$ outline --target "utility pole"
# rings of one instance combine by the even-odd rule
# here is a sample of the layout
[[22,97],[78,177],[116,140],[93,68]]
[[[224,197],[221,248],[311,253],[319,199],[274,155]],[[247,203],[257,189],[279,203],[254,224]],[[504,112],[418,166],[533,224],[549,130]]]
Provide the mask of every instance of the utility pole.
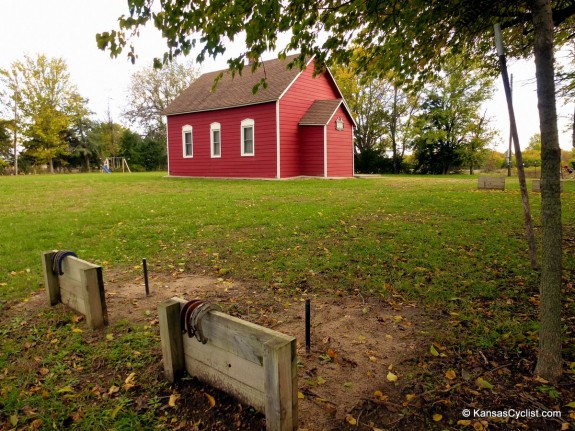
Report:
[[[513,135],[510,127],[509,141],[508,150],[508,177],[512,177],[512,141]],[[510,87],[511,97],[512,99],[513,85],[513,74],[511,74],[510,77]]]
[[18,154],[17,150],[18,132],[18,106],[17,102],[18,98],[18,90],[16,89],[14,93],[14,114],[13,137],[13,141],[14,163],[14,175],[17,176],[18,174]]
[[499,24],[495,24],[494,28],[497,52],[499,57],[499,61],[507,102],[512,136],[514,143],[515,153],[521,194],[527,239],[531,264],[532,269],[538,269],[536,251],[536,246],[527,188],[521,150],[520,148],[517,128],[516,124],[510,85],[508,75],[506,61],[501,34],[501,29]]

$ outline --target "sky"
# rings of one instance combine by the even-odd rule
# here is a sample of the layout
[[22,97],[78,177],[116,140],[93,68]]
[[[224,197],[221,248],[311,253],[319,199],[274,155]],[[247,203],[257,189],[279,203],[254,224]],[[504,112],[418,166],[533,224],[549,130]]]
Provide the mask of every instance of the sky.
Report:
[[[152,28],[146,28],[134,42],[138,58],[134,66],[123,54],[113,60],[108,53],[97,49],[95,34],[117,29],[117,18],[128,11],[126,2],[119,0],[0,0],[0,68],[9,68],[12,62],[22,59],[25,54],[31,55],[44,54],[50,57],[62,57],[67,63],[69,72],[81,95],[89,99],[89,107],[95,114],[96,119],[103,120],[107,118],[108,108],[116,122],[122,122],[121,113],[126,107],[127,90],[131,75],[142,67],[150,66],[154,57],[159,57],[163,54],[165,45],[159,33]],[[525,149],[531,136],[538,131],[538,121],[534,66],[532,61],[515,61],[508,64],[509,71],[514,77],[514,105],[521,147]],[[509,121],[502,82],[500,78],[495,81],[497,90],[492,100],[485,107],[495,129],[499,130],[500,136],[494,144],[497,150],[504,152],[508,145]],[[563,149],[571,150],[571,131],[563,132],[572,119],[573,106],[562,106],[559,102],[560,125],[560,144]],[[202,73],[226,68],[226,59],[242,48],[240,42],[229,47],[229,56],[208,60],[200,66]],[[191,59],[199,52],[192,52]],[[269,58],[276,57],[270,52]]]

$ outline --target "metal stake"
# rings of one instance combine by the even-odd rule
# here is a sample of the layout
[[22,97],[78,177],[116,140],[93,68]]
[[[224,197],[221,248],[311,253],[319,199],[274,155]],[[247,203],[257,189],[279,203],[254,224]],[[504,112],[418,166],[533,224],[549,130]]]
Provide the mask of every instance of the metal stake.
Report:
[[305,304],[305,335],[306,341],[305,339],[306,347],[306,353],[310,354],[310,326],[311,314],[310,299],[306,299]]
[[149,296],[149,287],[148,278],[147,263],[146,258],[143,258],[142,261],[144,276],[145,288],[146,296]]

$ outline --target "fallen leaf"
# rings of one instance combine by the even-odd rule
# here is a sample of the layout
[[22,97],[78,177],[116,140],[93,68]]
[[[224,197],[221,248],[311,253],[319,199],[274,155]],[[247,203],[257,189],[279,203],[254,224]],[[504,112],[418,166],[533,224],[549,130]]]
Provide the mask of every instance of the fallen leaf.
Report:
[[298,392],[298,399],[305,399],[305,397],[303,393],[302,392]]
[[439,356],[439,352],[436,350],[435,346],[431,345],[430,349],[430,353],[434,356],[438,357]]
[[176,403],[179,398],[180,398],[180,394],[176,393],[174,393],[169,397],[169,401],[168,403],[170,407],[176,407]]
[[10,423],[14,428],[18,423],[18,415],[14,414],[10,416],[9,421],[10,419]]
[[56,392],[58,393],[73,393],[74,391],[74,389],[70,386],[65,386],[63,387]]
[[43,424],[43,420],[41,419],[35,419],[31,424],[29,429],[33,431],[41,429],[41,428]]
[[479,388],[488,389],[493,389],[494,386],[489,382],[480,377],[479,377],[476,379],[476,383]]
[[433,414],[433,416],[432,417],[435,422],[437,422],[441,421],[443,417],[442,416],[441,414]]
[[562,424],[561,431],[565,431],[570,429],[571,428],[569,423],[566,422]]
[[133,372],[129,374],[129,375],[125,380],[125,384],[123,385],[123,389],[128,390],[134,387],[135,385],[135,375],[137,375]]
[[374,356],[370,356],[369,359],[370,361],[375,363],[376,361],[377,363],[377,358]]
[[119,392],[119,387],[114,385],[112,385],[108,391],[108,394],[111,395],[115,394],[115,393]]
[[405,398],[406,398],[406,402],[407,400],[408,402],[416,398],[416,394],[407,394]]
[[347,416],[346,414],[346,421],[351,425],[357,425],[357,421],[356,420],[352,415],[348,414]]
[[318,376],[316,380],[317,384],[320,385],[325,384],[326,382],[326,381],[323,377],[319,376]]
[[465,419],[467,420],[459,420],[457,423],[457,425],[465,426],[469,426],[473,423],[471,422],[473,421]]
[[111,333],[106,335],[106,340],[111,341],[114,339],[114,335]]
[[348,382],[350,381],[346,382],[345,382],[343,386],[347,388],[351,388],[353,386],[352,382]]
[[566,406],[571,408],[575,408],[575,401],[573,402],[571,402],[565,405]]
[[210,405],[210,409],[216,406],[216,402],[214,398],[214,397],[207,393],[204,393],[204,394],[208,400]]
[[456,377],[456,372],[454,370],[450,369],[445,373],[445,377],[450,380],[454,380]]
[[82,333],[85,331],[81,330],[83,329],[77,328],[76,327],[72,329],[71,332],[76,333]]
[[112,410],[111,417],[112,419],[116,419],[115,418],[119,412],[122,408],[124,406],[120,405],[118,406]]
[[391,382],[394,382],[398,380],[398,379],[397,375],[396,375],[390,371],[387,375],[387,380]]

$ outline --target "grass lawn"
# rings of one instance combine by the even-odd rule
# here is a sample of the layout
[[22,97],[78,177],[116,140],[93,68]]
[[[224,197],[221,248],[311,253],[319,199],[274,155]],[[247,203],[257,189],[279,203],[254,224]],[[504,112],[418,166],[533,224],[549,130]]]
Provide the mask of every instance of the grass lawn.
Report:
[[[111,269],[139,274],[141,258],[147,257],[150,272],[204,273],[250,282],[264,290],[274,289],[279,295],[305,291],[328,295],[361,293],[391,300],[401,297],[425,308],[451,328],[443,334],[446,343],[463,350],[504,348],[513,351],[536,347],[538,274],[529,267],[517,179],[508,180],[506,191],[477,191],[477,177],[463,176],[436,177],[394,176],[372,179],[267,181],[182,179],[165,178],[163,173],[104,175],[100,174],[0,177],[0,314],[42,289],[40,253],[53,248],[74,250],[79,257]],[[0,355],[0,424],[32,426],[39,416],[27,415],[24,408],[48,412],[37,425],[62,427],[69,418],[68,403],[75,402],[84,413],[77,427],[125,429],[166,425],[154,409],[148,409],[149,416],[139,414],[132,400],[103,399],[96,394],[79,394],[66,372],[69,367],[101,357],[109,367],[120,367],[128,361],[137,373],[157,361],[157,330],[144,327],[126,330],[127,322],[110,329],[124,336],[85,343],[81,332],[48,309],[43,311],[44,322],[31,327],[15,316],[4,320],[0,329],[3,344]],[[575,245],[575,182],[566,180],[562,197],[565,244],[564,263],[566,289],[572,289]],[[12,369],[26,345],[41,340],[61,346],[45,357],[43,369],[47,370],[43,385],[54,390],[39,389],[25,369]],[[539,229],[540,194],[529,193],[537,233]],[[566,329],[574,317],[573,303],[569,297],[565,307]],[[573,344],[566,343],[565,357],[573,362]],[[94,407],[95,399],[104,404],[105,416]],[[118,415],[117,407],[133,414]],[[24,391],[32,401],[22,400]]]

